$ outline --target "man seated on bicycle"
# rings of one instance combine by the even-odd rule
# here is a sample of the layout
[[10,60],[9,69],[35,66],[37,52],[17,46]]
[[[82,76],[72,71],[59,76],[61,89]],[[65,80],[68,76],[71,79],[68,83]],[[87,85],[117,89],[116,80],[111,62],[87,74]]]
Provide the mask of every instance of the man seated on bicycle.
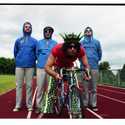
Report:
[[[61,35],[64,40],[64,43],[58,44],[53,48],[47,62],[45,66],[45,71],[56,80],[61,80],[62,78],[59,73],[54,70],[55,69],[55,67],[59,69],[64,68],[70,68],[74,66],[73,62],[74,62],[78,59],[82,60],[83,66],[84,64],[85,69],[87,72],[88,74],[89,65],[86,56],[84,48],[82,48],[80,42],[79,42],[82,37],[81,38],[81,34],[77,35],[76,36],[73,32],[72,34],[67,34]],[[50,113],[54,112],[52,110],[53,99],[54,95],[53,96],[55,90],[56,84],[55,82],[49,82],[48,89],[48,93],[46,101],[47,101],[44,111],[44,113]],[[86,75],[85,79],[89,79],[89,77],[90,76]],[[54,66],[54,69],[53,68]]]

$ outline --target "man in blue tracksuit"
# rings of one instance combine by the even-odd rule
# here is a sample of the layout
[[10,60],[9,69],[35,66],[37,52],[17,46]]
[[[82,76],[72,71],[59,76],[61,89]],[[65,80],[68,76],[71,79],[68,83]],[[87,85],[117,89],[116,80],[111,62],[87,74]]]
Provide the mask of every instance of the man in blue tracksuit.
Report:
[[[87,106],[89,105],[92,109],[92,110],[96,111],[98,110],[97,107],[97,102],[96,87],[97,82],[99,74],[98,69],[98,64],[101,59],[102,55],[102,51],[101,46],[99,41],[93,38],[93,31],[91,27],[86,27],[84,33],[84,38],[81,42],[82,46],[86,49],[85,50],[87,56],[88,62],[90,66],[91,76],[91,80],[87,81],[89,82],[85,81],[84,82],[84,87],[85,91],[84,96],[84,106],[88,107]],[[90,91],[90,96],[89,94]]]
[[22,93],[22,84],[24,81],[25,78],[26,88],[26,105],[28,109],[28,111],[31,111],[32,109],[32,79],[34,71],[34,70],[36,63],[36,50],[37,40],[32,37],[31,36],[32,30],[32,26],[30,22],[25,22],[23,26],[23,36],[17,39],[14,46],[14,53],[16,68],[15,72],[16,74],[16,105],[14,109],[12,110],[15,112],[20,110],[21,109]]
[[43,39],[38,41],[36,53],[37,55],[37,88],[36,103],[36,113],[39,113],[41,109],[41,107],[42,103],[41,105],[44,96],[43,93],[44,95],[43,90],[45,89],[43,89],[45,84],[47,84],[47,75],[44,69],[45,63],[46,65],[47,60],[52,48],[58,43],[54,40],[52,40],[52,35],[54,31],[54,29],[52,27],[48,26],[44,28],[43,31],[44,38]]

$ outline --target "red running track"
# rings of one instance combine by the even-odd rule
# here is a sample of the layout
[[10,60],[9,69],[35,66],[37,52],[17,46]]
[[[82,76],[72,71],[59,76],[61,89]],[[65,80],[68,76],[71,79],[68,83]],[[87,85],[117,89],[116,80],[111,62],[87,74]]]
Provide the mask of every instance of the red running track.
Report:
[[115,119],[119,118],[122,119],[120,118],[125,118],[125,107],[124,109],[125,105],[125,89],[121,88],[114,87],[102,85],[100,85],[97,90],[98,92],[98,102],[99,110],[100,111],[96,112],[104,118],[117,118]]
[[[13,112],[13,108],[15,107],[15,99],[16,93],[15,89],[12,90],[6,93],[1,95],[0,98],[0,118],[26,118],[28,113],[27,109],[25,105],[26,105],[25,102],[25,94],[26,96],[25,90],[25,86],[24,84],[23,91],[23,96],[22,94],[23,98],[22,105],[22,110],[19,112]],[[33,83],[35,83],[35,79],[34,78]]]
[[[92,111],[88,108],[84,111],[85,118],[120,118],[125,118],[125,89],[118,88],[114,87],[106,86],[99,85],[97,88],[97,92],[98,94],[97,98],[98,106],[98,112],[96,112],[96,113]],[[15,105],[15,89],[12,90],[0,96],[0,118],[27,118],[27,115],[31,116],[28,118],[38,118],[38,115],[33,112],[32,112],[28,114],[28,112],[25,106],[25,88],[24,86],[23,97],[22,106],[22,110],[19,112],[14,112],[12,111]],[[65,119],[69,118],[68,115],[66,108],[61,115],[62,116],[59,116],[55,114],[46,114],[41,118],[65,118]],[[35,91],[35,80],[33,80],[33,88]]]

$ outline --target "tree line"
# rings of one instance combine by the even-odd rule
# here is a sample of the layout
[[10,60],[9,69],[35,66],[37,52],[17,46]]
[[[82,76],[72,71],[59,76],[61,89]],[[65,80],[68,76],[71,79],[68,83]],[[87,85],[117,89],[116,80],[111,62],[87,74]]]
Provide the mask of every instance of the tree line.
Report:
[[15,74],[15,64],[14,59],[7,58],[3,57],[0,57],[0,74]]
[[111,70],[109,62],[105,61],[101,63],[100,63],[99,67],[99,71],[102,73],[103,79],[102,81],[107,82],[113,81],[117,83],[118,81],[119,78],[121,82],[125,82],[125,63],[122,68],[123,69],[117,69],[117,73],[115,74],[114,75],[113,70]]
[[[3,57],[0,57],[0,74],[15,74],[15,63],[14,59],[7,58]],[[99,72],[100,70],[103,74],[107,74],[105,76],[105,78],[109,77],[109,79],[113,78],[114,79],[116,77],[110,69],[110,65],[108,61],[103,61],[105,62],[101,62],[99,66]],[[122,68],[122,69],[119,70],[120,75],[120,79],[124,81],[125,81],[125,63]],[[116,75],[118,75],[117,73]]]

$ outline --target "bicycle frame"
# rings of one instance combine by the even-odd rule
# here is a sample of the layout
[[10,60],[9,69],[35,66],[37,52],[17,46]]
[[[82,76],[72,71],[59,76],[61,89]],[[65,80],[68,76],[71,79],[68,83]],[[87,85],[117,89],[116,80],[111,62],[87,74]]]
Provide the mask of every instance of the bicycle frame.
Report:
[[[73,118],[73,115],[78,115],[78,114],[82,115],[81,110],[81,104],[80,93],[79,94],[80,87],[78,82],[77,73],[78,72],[82,71],[79,69],[73,68],[69,69],[65,69],[63,68],[61,69],[60,70],[60,75],[63,76],[63,80],[61,82],[61,101],[63,104],[61,105],[66,105],[66,107],[67,107],[70,118]],[[67,93],[65,92],[64,87],[65,89],[64,82],[68,81],[66,82],[68,82],[68,86],[67,90],[68,89]],[[78,104],[79,102],[80,104]],[[64,78],[65,77],[67,78]]]

